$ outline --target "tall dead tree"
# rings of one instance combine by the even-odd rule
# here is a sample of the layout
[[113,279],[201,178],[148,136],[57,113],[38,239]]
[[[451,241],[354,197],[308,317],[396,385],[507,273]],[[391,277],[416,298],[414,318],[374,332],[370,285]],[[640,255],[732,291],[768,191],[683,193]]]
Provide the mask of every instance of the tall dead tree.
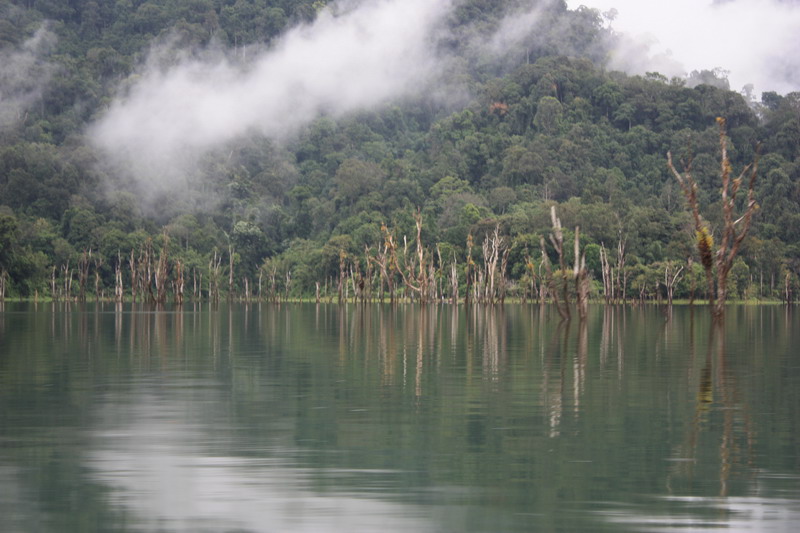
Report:
[[676,285],[681,279],[681,274],[684,269],[684,265],[679,267],[671,262],[667,261],[665,265],[664,280],[664,284],[667,294],[668,305],[672,307],[673,301],[674,289]]
[[574,265],[573,272],[575,283],[578,313],[581,320],[585,320],[587,316],[588,312],[589,280],[588,271],[586,267],[585,251],[582,255],[580,252],[579,235],[580,231],[577,225],[575,229],[574,248]]
[[[560,303],[555,297],[558,310],[563,319],[570,319],[568,284],[568,277],[564,252],[563,243],[563,233],[560,219],[556,216],[556,208],[554,204],[551,208],[552,231],[550,235],[550,241],[557,253],[559,260],[561,283],[562,298]],[[552,274],[548,273],[552,279]],[[550,292],[554,294],[555,290]],[[544,247],[543,249],[543,257],[544,255]]]
[[600,252],[600,257],[602,276],[604,299],[606,304],[609,304],[613,298],[613,283],[612,272],[607,252],[603,243],[601,243]]
[[115,265],[115,302],[122,302],[124,297],[122,269],[123,262],[121,254],[118,249],[118,254],[117,261]]
[[92,252],[90,248],[88,251],[84,250],[78,263],[79,285],[79,301],[83,302],[86,298],[85,293],[92,256]]
[[[701,217],[697,195],[698,187],[691,174],[691,159],[684,165],[684,173],[678,172],[673,164],[671,152],[666,155],[669,168],[678,181],[691,209],[695,224],[696,239],[700,258],[704,268],[708,285],[709,301],[714,317],[721,318],[724,314],[724,308],[727,296],[727,278],[743,240],[746,236],[752,222],[752,216],[758,206],[755,200],[754,188],[757,175],[758,157],[752,163],[747,165],[736,178],[731,179],[732,167],[728,157],[727,148],[726,122],[724,118],[717,117],[721,153],[720,160],[721,198],[723,221],[723,228],[715,251],[715,244],[707,223]],[[736,198],[744,179],[749,174],[747,196],[744,208],[744,213],[737,217],[736,208]]]

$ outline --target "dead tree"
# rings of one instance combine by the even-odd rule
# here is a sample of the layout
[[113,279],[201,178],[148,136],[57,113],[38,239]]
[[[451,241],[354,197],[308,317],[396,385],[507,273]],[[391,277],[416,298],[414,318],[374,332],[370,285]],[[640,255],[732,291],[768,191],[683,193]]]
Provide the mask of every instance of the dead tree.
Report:
[[130,254],[128,261],[130,271],[131,281],[131,291],[132,301],[136,304],[137,298],[137,269],[135,253],[132,248]]
[[465,300],[465,305],[469,305],[470,301],[472,288],[474,280],[475,264],[472,257],[473,243],[473,238],[471,233],[469,233],[467,238],[466,249],[467,254],[466,261],[465,281],[466,285]]
[[612,271],[605,246],[601,242],[600,254],[604,299],[606,304],[609,304],[613,298],[613,282]]
[[[727,293],[727,278],[740,247],[750,228],[753,214],[758,207],[755,198],[754,188],[757,175],[758,157],[750,164],[746,166],[736,178],[731,179],[732,167],[728,158],[727,147],[726,123],[724,118],[718,117],[717,121],[719,128],[719,138],[721,153],[720,177],[722,186],[721,195],[723,222],[722,234],[714,252],[715,244],[707,224],[701,216],[697,196],[698,187],[691,174],[691,158],[684,166],[683,174],[677,171],[673,164],[671,152],[667,154],[668,167],[678,181],[691,209],[695,224],[696,239],[700,258],[704,268],[708,285],[709,301],[714,317],[719,318],[723,317]],[[748,172],[748,192],[743,214],[736,216],[736,197]],[[716,267],[716,280],[713,271]]]
[[426,264],[426,254],[421,240],[422,226],[421,214],[418,210],[415,215],[416,231],[416,248],[415,253],[416,257],[413,256],[409,259],[408,247],[407,242],[404,246],[404,264],[400,266],[396,250],[391,259],[396,270],[400,275],[406,288],[411,290],[412,294],[417,296],[420,302],[427,303],[430,289],[429,274]]
[[222,257],[215,247],[213,256],[210,260],[209,265],[209,287],[208,291],[209,295],[209,299],[216,303],[219,301],[219,284],[220,278]]
[[91,249],[87,250],[84,250],[78,263],[79,285],[79,301],[83,302],[86,298],[85,294],[92,254]]
[[156,302],[159,304],[163,304],[166,302],[168,286],[168,251],[169,239],[167,233],[164,232],[163,237],[163,241],[158,260],[153,271],[153,277],[155,282],[156,292]]
[[123,261],[121,257],[121,253],[118,251],[118,256],[117,261],[115,267],[115,302],[122,302],[124,295],[123,282],[122,269]]
[[175,264],[175,276],[174,295],[175,301],[178,305],[182,305],[184,300],[185,285],[184,272],[184,267],[182,262],[179,259]]
[[[558,310],[563,319],[570,319],[568,284],[568,278],[563,245],[563,233],[560,219],[556,216],[556,208],[554,204],[551,208],[552,231],[550,235],[550,241],[557,253],[559,260],[561,279],[562,298],[560,303],[556,300]],[[552,279],[552,273],[548,272],[548,273]],[[550,292],[555,294],[555,291]]]
[[664,276],[664,284],[667,294],[668,305],[672,307],[673,301],[673,297],[675,285],[680,281],[684,267],[682,266],[676,269],[675,265],[670,262],[666,262]]
[[95,271],[95,278],[94,282],[95,288],[95,297],[96,301],[100,301],[102,296],[101,291],[101,281],[100,270],[104,262],[103,258],[98,255],[96,255],[94,259]]
[[574,265],[573,272],[576,292],[578,312],[581,320],[585,320],[588,312],[589,276],[586,268],[585,253],[580,254],[579,233],[579,227],[576,226],[575,230],[574,249]]
[[228,290],[228,299],[233,298],[234,294],[234,249],[232,245],[229,245],[229,267]]
[[449,276],[450,285],[451,301],[452,304],[458,304],[458,295],[459,291],[458,276],[457,261],[454,253],[453,255],[452,262],[451,261]]
[[527,273],[529,277],[529,286],[527,290],[523,290],[523,303],[525,300],[525,295],[528,294],[529,298],[534,301],[537,299],[538,295],[537,286],[536,287],[537,281],[536,266],[532,258],[529,253],[526,253],[525,260],[525,265]]
[[56,276],[57,268],[54,264],[51,271],[51,296],[54,301],[58,301],[59,299],[58,291],[56,281]]
[[0,272],[0,302],[5,301],[6,287],[7,281],[9,276],[6,270],[2,269]]
[[627,298],[627,289],[628,273],[625,269],[626,257],[626,240],[620,231],[617,248],[617,260],[615,297],[616,300],[621,300],[623,304]]
[[389,293],[390,302],[393,303],[395,298],[394,289],[394,265],[392,259],[395,253],[395,248],[394,237],[385,225],[381,225],[381,229],[384,236],[384,241],[383,246],[378,246],[376,256],[372,257],[368,254],[368,261],[373,263],[378,266],[381,279],[381,301],[383,298],[383,287],[385,286]]
[[346,283],[345,279],[346,275],[346,260],[347,256],[346,252],[342,249],[339,253],[339,264],[338,293],[338,303],[341,304],[343,303],[344,293]]

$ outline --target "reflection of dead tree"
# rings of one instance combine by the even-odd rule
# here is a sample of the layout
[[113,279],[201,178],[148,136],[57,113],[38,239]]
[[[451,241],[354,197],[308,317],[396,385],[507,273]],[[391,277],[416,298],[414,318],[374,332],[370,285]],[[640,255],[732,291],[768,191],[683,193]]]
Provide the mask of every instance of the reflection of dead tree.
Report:
[[[729,481],[733,472],[733,467],[738,462],[741,449],[737,442],[737,430],[743,431],[739,434],[746,440],[747,464],[752,467],[754,433],[747,405],[742,403],[738,397],[735,376],[728,370],[725,343],[725,334],[721,321],[713,321],[709,333],[705,361],[700,373],[697,392],[694,417],[688,433],[684,449],[677,451],[682,458],[689,458],[693,460],[676,463],[676,471],[686,470],[684,475],[691,475],[694,464],[699,460],[697,450],[701,434],[704,430],[719,427],[721,431],[719,446],[719,469],[720,497],[727,497],[729,492]],[[709,418],[718,413],[722,418],[722,425],[710,424]],[[689,346],[691,351],[690,366],[694,358],[694,349],[693,344]],[[715,402],[719,404],[716,408]]]
[[[690,206],[694,220],[698,250],[706,275],[709,291],[709,298],[713,314],[717,318],[724,316],[724,307],[727,295],[727,278],[741,244],[747,234],[752,221],[752,215],[758,207],[754,194],[754,187],[757,174],[758,159],[744,168],[737,178],[731,180],[732,169],[727,152],[727,138],[725,126],[725,118],[717,118],[721,152],[721,199],[724,224],[720,241],[715,252],[713,239],[707,225],[700,214],[697,193],[698,187],[691,174],[691,159],[684,166],[684,174],[679,173],[673,165],[671,153],[667,154],[668,166],[678,181]],[[745,176],[749,172],[747,199],[744,214],[734,220],[736,196]],[[716,281],[712,271],[716,266]]]
[[[542,405],[545,406],[549,424],[549,438],[557,438],[560,434],[560,427],[564,406],[564,388],[565,384],[564,367],[565,359],[563,355],[567,352],[568,346],[569,322],[561,321],[554,332],[548,349],[542,352],[547,354],[543,360],[542,377]],[[554,364],[558,361],[558,367]],[[564,334],[562,339],[562,328]]]
[[580,415],[580,401],[585,389],[586,370],[588,361],[588,324],[586,320],[582,319],[579,323],[577,347],[575,357],[573,364],[573,392],[574,410],[576,418]]

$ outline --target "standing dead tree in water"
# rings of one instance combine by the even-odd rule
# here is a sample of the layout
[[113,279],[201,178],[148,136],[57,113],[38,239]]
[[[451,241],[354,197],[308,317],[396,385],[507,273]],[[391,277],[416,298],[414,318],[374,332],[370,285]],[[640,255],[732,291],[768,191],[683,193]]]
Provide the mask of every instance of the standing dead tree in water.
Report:
[[582,255],[580,252],[579,235],[580,231],[577,225],[575,229],[574,252],[574,258],[575,262],[573,270],[577,299],[577,306],[580,319],[583,320],[587,317],[588,311],[589,281],[588,271],[586,267],[586,262],[585,251]]
[[210,259],[208,268],[209,274],[208,287],[209,299],[216,304],[219,300],[219,287],[221,272],[221,264],[222,258],[221,254],[218,254],[218,251],[215,247],[212,259]]
[[[697,196],[698,187],[691,174],[691,160],[685,163],[683,175],[674,168],[671,152],[667,154],[668,166],[678,181],[689,204],[694,219],[697,244],[700,258],[704,268],[708,285],[710,305],[715,318],[721,318],[724,314],[724,307],[727,296],[727,278],[740,247],[749,230],[752,220],[752,216],[758,206],[755,200],[754,188],[757,175],[758,158],[744,168],[737,178],[731,179],[732,167],[728,157],[725,119],[720,117],[717,121],[719,128],[719,138],[721,153],[721,199],[723,214],[723,227],[719,242],[714,252],[715,243],[707,224],[701,216]],[[749,171],[747,198],[743,214],[735,219],[736,197]],[[713,268],[716,268],[716,280],[714,276]]]
[[422,244],[422,221],[421,214],[419,211],[414,215],[416,226],[416,245],[415,256],[408,253],[408,248],[407,243],[404,247],[404,265],[400,266],[396,251],[392,256],[392,263],[395,269],[400,275],[406,288],[412,290],[412,295],[416,295],[418,299],[421,303],[428,303],[431,286],[430,273],[426,264],[426,251]]
[[381,301],[383,298],[384,285],[389,294],[390,302],[394,304],[395,298],[394,273],[395,273],[393,259],[396,247],[393,236],[385,224],[380,227],[384,237],[383,245],[377,247],[376,256],[372,258],[368,253],[367,259],[378,266],[381,282]]
[[[484,274],[482,278],[485,284],[483,288],[483,302],[493,304],[504,297],[504,287],[505,269],[507,265],[508,246],[506,245],[505,240],[499,233],[499,225],[495,227],[491,236],[487,235],[483,241],[482,248],[484,263]],[[498,261],[501,261],[501,267],[498,272]],[[496,280],[499,272],[500,280]]]
[[123,260],[122,259],[121,253],[118,249],[118,254],[117,261],[115,265],[115,296],[114,298],[115,302],[122,302],[124,298],[123,278],[122,273]]
[[[563,319],[570,319],[568,284],[568,278],[565,258],[563,244],[563,233],[560,219],[556,216],[556,208],[554,204],[551,208],[552,231],[550,235],[550,241],[558,255],[561,279],[561,285],[562,297],[559,301],[554,285],[551,291],[559,313]],[[553,285],[555,284],[549,265],[549,260],[547,264],[548,269],[547,273]],[[546,255],[543,241],[542,247],[543,259]]]
[[96,301],[100,301],[103,295],[103,291],[101,289],[101,279],[100,270],[105,261],[103,259],[98,253],[93,260],[95,268],[95,279],[94,283],[95,287],[95,297]]
[[83,302],[86,298],[85,293],[92,256],[92,252],[90,248],[88,251],[84,250],[78,263],[79,285],[79,301]]
[[166,301],[168,289],[168,251],[169,239],[167,233],[164,231],[162,245],[159,255],[159,258],[153,270],[153,277],[156,289],[156,303],[163,305]]
[[672,307],[673,301],[674,289],[677,284],[682,278],[681,274],[684,269],[684,265],[679,267],[671,262],[667,261],[665,265],[664,280],[664,284],[667,294],[668,305]]
[[613,282],[612,271],[605,246],[601,242],[600,253],[600,258],[602,274],[603,289],[604,299],[606,304],[609,304],[613,298]]
[[473,238],[471,233],[469,233],[467,238],[466,249],[466,257],[465,280],[466,285],[465,300],[465,304],[469,305],[474,278],[475,264],[472,257],[473,243]]

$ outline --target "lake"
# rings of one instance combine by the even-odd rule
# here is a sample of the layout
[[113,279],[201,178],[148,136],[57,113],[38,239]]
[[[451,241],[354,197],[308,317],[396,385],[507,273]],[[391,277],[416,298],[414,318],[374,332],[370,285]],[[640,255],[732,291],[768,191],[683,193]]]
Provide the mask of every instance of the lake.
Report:
[[800,520],[800,312],[783,306],[730,306],[724,326],[714,327],[705,307],[590,307],[586,322],[560,323],[555,309],[533,305],[480,306],[199,304],[158,310],[138,304],[6,303],[0,306],[0,531],[46,531],[427,532],[568,531],[790,531]]

